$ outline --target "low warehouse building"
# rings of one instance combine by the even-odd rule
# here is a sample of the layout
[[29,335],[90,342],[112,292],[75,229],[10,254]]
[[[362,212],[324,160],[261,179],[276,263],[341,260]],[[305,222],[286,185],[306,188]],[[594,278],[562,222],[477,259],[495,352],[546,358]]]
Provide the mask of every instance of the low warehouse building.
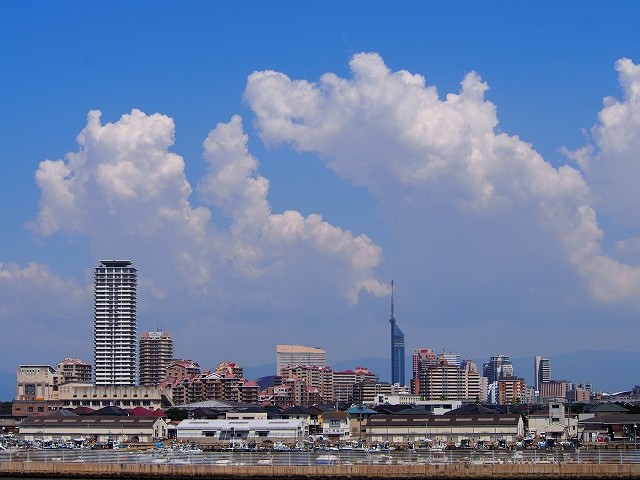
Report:
[[483,442],[496,442],[503,439],[506,443],[514,443],[524,436],[524,424],[522,418],[519,414],[479,414],[457,415],[393,415],[382,414],[370,416],[366,428],[366,440],[370,443],[385,442],[397,444],[416,443],[431,441],[453,444],[469,439],[472,443]]
[[28,417],[20,423],[20,440],[33,441],[37,439],[49,440],[54,439],[70,440],[79,439],[85,440],[92,439],[98,442],[106,442],[110,440],[117,442],[152,442],[157,439],[167,437],[168,426],[163,417],[109,416],[94,415],[88,416],[58,416],[53,415],[42,417]]
[[285,420],[279,419],[250,419],[246,420],[206,419],[186,419],[179,423],[176,428],[177,439],[202,443],[223,443],[231,445],[247,442],[253,442],[257,444],[267,441],[273,442],[294,443],[309,438],[309,428],[306,421],[298,419]]

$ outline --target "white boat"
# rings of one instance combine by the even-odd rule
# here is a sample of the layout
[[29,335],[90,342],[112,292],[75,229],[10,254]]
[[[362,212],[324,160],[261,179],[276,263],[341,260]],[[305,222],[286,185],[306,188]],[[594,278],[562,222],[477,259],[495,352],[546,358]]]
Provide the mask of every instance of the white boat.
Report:
[[277,442],[273,445],[272,449],[276,451],[289,451],[290,449],[290,447],[281,442]]
[[315,463],[318,465],[334,465],[338,464],[339,458],[337,455],[332,455],[329,454],[325,455],[321,455],[316,458]]

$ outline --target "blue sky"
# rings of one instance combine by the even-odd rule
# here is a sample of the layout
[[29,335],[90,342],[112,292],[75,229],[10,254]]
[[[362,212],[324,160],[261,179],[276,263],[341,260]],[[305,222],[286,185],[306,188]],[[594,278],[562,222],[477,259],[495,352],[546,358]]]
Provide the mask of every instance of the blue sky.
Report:
[[[162,328],[174,334],[177,356],[192,358],[209,368],[226,359],[248,366],[273,362],[276,343],[296,343],[326,348],[330,362],[389,355],[389,282],[395,279],[396,317],[407,338],[407,351],[422,347],[458,352],[479,362],[494,354],[549,356],[584,350],[638,351],[640,296],[640,191],[636,185],[640,172],[640,36],[636,23],[640,6],[630,2],[116,2],[1,2],[0,6],[0,303],[0,319],[6,339],[0,352],[3,369],[12,372],[19,363],[54,363],[69,355],[92,361],[92,274],[99,259],[130,258],[140,272],[139,330]],[[628,384],[601,387],[620,390],[639,383],[630,371]]]

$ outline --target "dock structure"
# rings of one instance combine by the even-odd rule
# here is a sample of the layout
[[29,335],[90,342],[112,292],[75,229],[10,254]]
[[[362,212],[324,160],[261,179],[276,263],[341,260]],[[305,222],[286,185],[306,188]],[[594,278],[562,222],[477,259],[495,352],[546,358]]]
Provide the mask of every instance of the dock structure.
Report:
[[497,479],[518,478],[541,479],[599,479],[603,478],[616,479],[640,479],[640,464],[522,464],[518,465],[496,464],[471,465],[467,464],[432,465],[329,465],[295,466],[211,465],[120,464],[116,463],[102,464],[50,462],[0,462],[0,477],[49,478],[141,479],[158,479],[162,478],[183,479],[238,479],[267,480],[283,478],[305,480],[327,478],[338,480],[377,479],[389,478],[398,479]]

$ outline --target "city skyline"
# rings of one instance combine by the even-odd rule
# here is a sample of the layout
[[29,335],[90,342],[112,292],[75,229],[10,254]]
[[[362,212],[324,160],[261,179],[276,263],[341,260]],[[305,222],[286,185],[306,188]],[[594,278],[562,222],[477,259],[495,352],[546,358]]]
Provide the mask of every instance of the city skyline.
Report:
[[[192,356],[208,366],[226,358],[248,366],[271,363],[274,344],[319,345],[328,350],[328,363],[389,355],[388,303],[392,278],[399,285],[397,313],[407,352],[423,347],[458,352],[481,363],[501,351],[513,359],[584,354],[603,379],[609,370],[628,371],[628,365],[594,361],[600,358],[622,358],[605,352],[639,353],[640,275],[639,173],[640,119],[640,33],[633,22],[640,5],[591,2],[533,5],[499,1],[491,7],[465,2],[401,2],[392,6],[331,2],[320,5],[278,4],[128,4],[122,9],[96,4],[55,4],[8,1],[0,4],[0,58],[4,67],[0,108],[0,219],[0,323],[7,341],[0,353],[0,371],[13,375],[17,366],[92,356],[93,269],[101,258],[128,258],[138,269],[137,331],[153,331],[158,324],[174,335],[176,357]],[[623,390],[640,382],[630,371],[626,380],[602,388]]]

